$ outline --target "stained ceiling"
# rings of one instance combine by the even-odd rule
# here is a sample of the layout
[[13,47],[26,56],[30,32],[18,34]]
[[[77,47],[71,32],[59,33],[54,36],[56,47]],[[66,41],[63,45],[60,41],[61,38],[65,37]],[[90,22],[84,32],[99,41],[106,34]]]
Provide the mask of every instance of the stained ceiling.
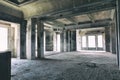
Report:
[[[47,20],[46,19],[46,24],[57,26],[73,25],[76,24],[84,22],[90,22],[94,23],[97,20],[112,19],[114,14],[114,9],[97,11],[98,12],[94,12],[95,11],[93,9],[97,10],[98,9],[106,8],[106,6],[110,7],[115,5],[114,4],[112,1],[115,1],[113,0],[100,0],[102,1],[98,0],[1,0],[1,2],[6,3],[7,3],[8,6],[12,6],[20,10],[24,13],[24,18],[27,19],[34,17],[36,17],[47,16],[48,20]],[[93,12],[86,13],[82,14],[80,13],[82,13],[89,10],[89,9],[93,10]],[[109,5],[108,2],[112,2]],[[90,6],[90,5],[94,5],[95,6]],[[48,19],[53,19],[51,20]]]

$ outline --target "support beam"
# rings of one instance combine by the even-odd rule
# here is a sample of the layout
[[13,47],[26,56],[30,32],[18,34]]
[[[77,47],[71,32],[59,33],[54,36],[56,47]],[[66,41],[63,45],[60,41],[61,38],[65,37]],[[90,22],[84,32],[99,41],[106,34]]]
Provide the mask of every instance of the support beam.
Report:
[[117,60],[119,68],[120,70],[120,0],[116,0],[117,8],[116,6],[117,14],[116,16],[117,20],[116,29],[116,33],[117,37],[116,35],[117,43]]
[[61,34],[61,52],[66,52],[67,45],[66,44],[66,31],[64,29]]
[[22,21],[20,25],[20,55],[18,57],[21,59],[26,59],[26,28],[27,22],[26,21]]
[[36,36],[36,19],[34,18],[32,18],[32,22],[31,27],[32,27],[31,40],[31,59],[35,59],[36,58],[35,54],[36,50],[36,46],[35,48],[36,44],[35,46],[36,42],[36,38],[35,40]]
[[69,53],[70,49],[70,37],[71,31],[67,30],[67,35],[66,33],[67,39],[67,50]]
[[63,28],[55,24],[52,24],[46,21],[45,24],[44,22],[45,27],[57,29],[61,29]]
[[110,27],[105,27],[105,41],[106,49],[105,47],[106,51],[106,52],[110,52]]
[[35,30],[36,20],[37,19],[33,18],[29,20],[28,19],[27,32],[27,52],[26,50],[27,54],[27,59],[35,59],[36,58],[35,55],[35,42],[36,44],[35,35]]
[[92,22],[93,22],[94,24],[95,20],[94,14],[87,14],[87,15]]
[[72,22],[73,22],[73,24],[79,25],[78,24],[75,20],[70,17],[67,17],[68,20]]
[[73,8],[60,11],[53,13],[43,16],[40,17],[40,19],[49,20],[55,20],[61,18],[65,18],[74,16],[79,15],[91,13],[105,10],[109,10],[115,8],[116,5],[115,0],[100,0],[102,1],[91,3],[89,3],[85,5],[81,5],[81,6]]
[[38,46],[37,44],[38,53],[37,58],[41,59],[44,58],[44,49],[45,51],[44,47],[45,49],[44,42],[44,25],[42,20],[37,19],[37,34]]
[[70,44],[71,50],[69,51],[76,51],[76,30],[72,31],[71,32],[71,40]]
[[111,33],[110,31],[111,35],[110,33],[111,38],[110,42],[111,40],[111,53],[116,54],[116,35],[115,28],[115,24],[112,24],[110,28],[111,30],[110,29]]
[[57,51],[57,35],[55,31],[53,34],[53,51]]
[[99,21],[94,23],[89,23],[81,24],[77,25],[65,26],[65,29],[81,29],[90,28],[103,27],[110,25],[112,22],[112,20],[101,20],[103,21]]

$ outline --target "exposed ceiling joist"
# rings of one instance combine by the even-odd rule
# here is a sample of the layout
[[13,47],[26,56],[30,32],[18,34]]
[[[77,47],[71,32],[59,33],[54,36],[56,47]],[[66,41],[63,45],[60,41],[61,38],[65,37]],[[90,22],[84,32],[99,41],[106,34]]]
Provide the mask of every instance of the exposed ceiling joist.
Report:
[[111,19],[114,19],[115,14],[115,10],[113,9],[111,12]]
[[103,20],[97,21],[94,23],[88,23],[76,25],[68,26],[65,27],[65,29],[81,29],[90,28],[103,27],[109,26],[112,22],[112,20],[105,20],[107,19]]
[[57,29],[64,29],[61,27],[59,27],[55,25],[50,25],[52,24],[46,22],[44,23],[45,27]]
[[66,18],[72,22],[77,25],[78,24],[75,20],[70,17]]
[[94,15],[92,14],[87,14],[87,15],[92,22],[94,23],[95,21]]
[[77,7],[70,9],[64,10],[57,12],[45,15],[44,15],[40,17],[39,18],[43,20],[54,20],[62,18],[73,17],[73,16],[85,14],[90,13],[101,11],[106,10],[114,9],[116,5],[116,4],[115,0],[100,0],[102,1],[87,4],[82,6]]

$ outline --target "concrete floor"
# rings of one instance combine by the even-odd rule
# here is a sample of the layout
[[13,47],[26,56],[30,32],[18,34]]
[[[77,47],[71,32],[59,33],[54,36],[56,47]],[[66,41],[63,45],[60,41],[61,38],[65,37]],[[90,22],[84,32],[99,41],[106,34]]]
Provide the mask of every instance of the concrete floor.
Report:
[[22,60],[12,59],[12,65],[11,80],[120,80],[120,71],[118,71],[118,68],[116,64],[116,55],[110,54],[112,53],[100,52],[89,52],[84,51],[80,52],[72,52],[58,53],[52,54],[54,53],[48,53],[50,54],[46,55],[46,59],[42,60]]

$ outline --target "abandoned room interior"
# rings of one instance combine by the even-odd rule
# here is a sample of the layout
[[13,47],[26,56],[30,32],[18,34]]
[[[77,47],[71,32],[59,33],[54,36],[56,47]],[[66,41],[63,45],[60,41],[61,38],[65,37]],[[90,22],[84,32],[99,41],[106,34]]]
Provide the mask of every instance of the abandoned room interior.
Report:
[[0,76],[0,80],[120,80],[120,40],[120,0],[0,0]]

